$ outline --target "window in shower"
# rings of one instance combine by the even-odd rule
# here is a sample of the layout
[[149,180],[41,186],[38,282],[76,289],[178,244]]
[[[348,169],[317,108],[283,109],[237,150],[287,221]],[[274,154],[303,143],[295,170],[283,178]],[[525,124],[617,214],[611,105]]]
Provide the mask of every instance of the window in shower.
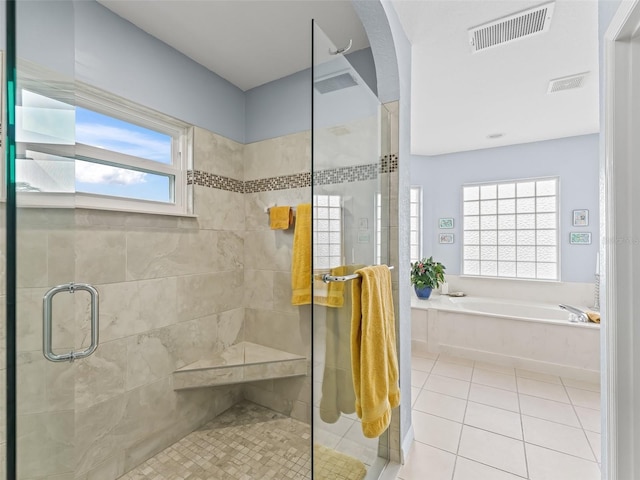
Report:
[[422,211],[422,187],[418,186],[412,186],[410,189],[410,257],[412,263],[422,259],[422,231],[421,227]]
[[558,177],[543,178],[467,185],[463,185],[463,275],[547,280],[559,280],[558,216]]
[[56,194],[75,194],[75,205],[81,207],[120,210],[131,210],[155,213],[186,213],[186,161],[185,156],[188,133],[186,124],[123,100],[77,84],[72,103],[67,99],[57,98],[54,90],[32,91],[23,88],[20,92],[22,104],[18,111],[20,126],[17,136],[20,143],[17,165],[22,181],[18,188],[20,192],[37,193],[29,203],[37,205],[56,204]]
[[329,270],[344,264],[343,257],[342,226],[342,218],[341,195],[313,195],[313,244],[314,270]]

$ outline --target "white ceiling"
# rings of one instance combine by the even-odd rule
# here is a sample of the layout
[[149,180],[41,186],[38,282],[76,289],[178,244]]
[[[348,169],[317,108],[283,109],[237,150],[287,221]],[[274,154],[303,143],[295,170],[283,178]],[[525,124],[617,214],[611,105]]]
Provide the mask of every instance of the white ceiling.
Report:
[[[411,149],[413,154],[431,155],[537,141],[598,132],[598,65],[597,0],[556,0],[554,14],[549,31],[472,55],[467,38],[468,28],[541,4],[545,0],[392,0],[412,47],[412,94]],[[208,68],[245,91],[268,82],[308,68],[310,59],[310,21],[314,17],[337,46],[344,46],[353,38],[355,51],[368,46],[366,34],[349,0],[97,0],[104,6]],[[549,80],[586,71],[590,72],[581,89],[546,94]],[[499,139],[487,139],[488,135],[502,133]]]
[[[554,13],[549,31],[473,54],[467,36],[467,29],[545,3],[541,1],[509,0],[494,1],[460,0],[394,0],[393,4],[412,45],[412,94],[411,149],[413,154],[432,155],[544,140],[593,133],[599,131],[598,80],[598,29],[596,0],[556,0]],[[549,80],[589,71],[582,88],[547,94]],[[503,133],[499,139],[488,139],[488,135]]]
[[352,52],[369,46],[366,34],[349,0],[105,0],[98,0],[102,5],[216,73],[244,91],[310,67],[311,49],[311,20],[315,19],[331,39],[341,48],[353,39]]

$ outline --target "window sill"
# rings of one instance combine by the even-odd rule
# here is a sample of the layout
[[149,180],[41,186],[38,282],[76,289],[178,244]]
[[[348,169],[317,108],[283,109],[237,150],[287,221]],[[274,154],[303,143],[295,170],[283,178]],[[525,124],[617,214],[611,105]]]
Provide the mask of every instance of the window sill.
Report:
[[[31,209],[72,209],[93,210],[125,214],[155,215],[193,219],[197,219],[198,215],[181,211],[180,207],[142,200],[134,200],[121,198],[105,197],[99,198],[89,195],[66,193],[51,194],[18,192],[17,207]],[[6,203],[6,198],[2,198],[0,203]],[[98,198],[98,202],[92,201]]]

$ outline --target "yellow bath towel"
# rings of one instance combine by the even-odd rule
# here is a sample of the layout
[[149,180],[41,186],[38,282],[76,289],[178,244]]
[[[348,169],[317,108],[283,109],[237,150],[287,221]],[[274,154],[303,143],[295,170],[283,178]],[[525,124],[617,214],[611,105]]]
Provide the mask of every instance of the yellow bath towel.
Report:
[[270,220],[270,228],[274,230],[279,229],[285,230],[289,228],[289,226],[293,224],[293,209],[289,206],[274,206],[269,208]]
[[311,303],[311,289],[312,281],[311,272],[312,268],[311,249],[311,233],[312,229],[311,220],[311,203],[297,205],[297,218],[294,233],[292,253],[292,276],[291,280],[292,284],[292,305],[303,305]]
[[[325,345],[324,370],[321,390],[322,394],[319,407],[320,418],[326,423],[334,423],[339,420],[342,413],[350,414],[355,412],[355,396],[351,363],[351,345],[350,336],[352,308],[352,301],[351,288],[345,289],[345,282],[331,282],[329,286],[338,285],[342,286],[341,308],[325,309],[326,332]],[[364,265],[349,265],[335,268],[331,271],[332,275],[340,276],[352,274],[357,270],[364,267]]]
[[[344,294],[345,282],[331,282],[327,284],[319,278],[313,281],[314,304],[337,308],[343,307],[344,302]],[[332,276],[343,276],[347,274],[347,266],[341,266],[331,269],[330,274]]]
[[361,268],[355,272],[361,275],[352,282],[351,354],[354,387],[356,396],[356,411],[362,422],[362,429],[365,436],[369,438],[379,437],[388,427],[391,419],[391,409],[400,404],[400,394],[398,384],[398,367],[396,350],[395,321],[390,271],[386,265]]
[[595,312],[590,311],[586,312],[588,319],[592,322],[596,323],[600,323],[600,313],[596,312]]

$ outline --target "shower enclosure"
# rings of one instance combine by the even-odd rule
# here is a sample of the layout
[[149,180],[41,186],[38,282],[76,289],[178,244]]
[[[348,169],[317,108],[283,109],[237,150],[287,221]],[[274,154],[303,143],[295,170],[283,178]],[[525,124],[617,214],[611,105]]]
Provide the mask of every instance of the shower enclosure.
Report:
[[[6,81],[9,94],[3,94],[3,109],[9,112],[5,129],[9,154],[0,249],[6,254],[0,335],[6,337],[7,355],[1,352],[0,376],[7,381],[6,399],[1,397],[0,478],[27,480],[171,478],[188,473],[194,478],[308,478],[319,463],[341,455],[370,479],[377,478],[389,457],[389,435],[367,440],[359,429],[358,419],[331,390],[350,384],[343,349],[349,337],[350,285],[345,283],[343,308],[326,307],[327,285],[313,280],[314,305],[291,306],[292,231],[270,230],[265,210],[272,205],[313,203],[313,274],[364,265],[389,263],[389,180],[394,170],[389,134],[389,114],[356,71],[317,26],[313,26],[313,129],[245,145],[197,124],[213,110],[202,86],[213,76],[95,2],[57,1],[10,2],[7,17]],[[185,472],[169,470],[172,457],[205,448],[174,463]],[[145,148],[132,151],[135,141]]]
[[[335,452],[339,452],[342,465],[349,465],[350,472],[366,471],[367,479],[378,478],[389,456],[389,434],[387,430],[380,438],[365,438],[355,410],[355,399],[351,371],[351,284],[349,280],[326,283],[321,279],[324,274],[339,276],[349,275],[362,266],[385,264],[391,266],[389,252],[390,175],[392,168],[390,145],[390,114],[342,52],[343,46],[336,46],[315,22],[313,28],[313,99],[312,164],[314,304],[313,315],[314,406],[313,429],[314,444],[332,449],[330,454],[316,448],[314,472],[324,479],[325,457]],[[352,478],[344,471],[344,478]]]

